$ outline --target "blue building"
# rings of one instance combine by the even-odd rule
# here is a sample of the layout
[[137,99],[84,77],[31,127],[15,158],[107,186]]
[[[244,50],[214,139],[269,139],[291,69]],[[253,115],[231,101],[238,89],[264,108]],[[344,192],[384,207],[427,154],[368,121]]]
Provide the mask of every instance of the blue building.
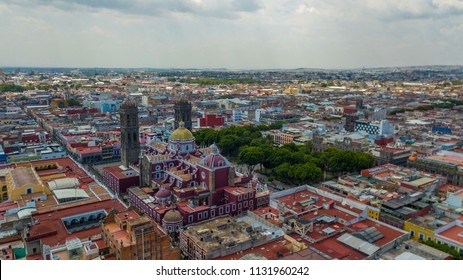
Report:
[[8,163],[7,162],[7,160],[8,158],[5,152],[4,151],[2,146],[0,144],[0,164]]

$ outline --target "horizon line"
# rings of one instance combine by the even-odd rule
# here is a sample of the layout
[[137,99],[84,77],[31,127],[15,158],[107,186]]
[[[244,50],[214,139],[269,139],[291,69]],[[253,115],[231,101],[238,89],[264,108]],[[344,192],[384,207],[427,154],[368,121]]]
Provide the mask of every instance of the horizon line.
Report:
[[74,66],[0,66],[0,69],[11,68],[26,68],[49,69],[57,69],[61,68],[66,69],[130,69],[137,70],[144,69],[175,70],[209,70],[238,71],[260,71],[279,70],[283,71],[300,70],[311,70],[334,71],[362,70],[380,69],[395,68],[411,68],[434,67],[463,67],[463,64],[425,64],[423,65],[416,65],[394,66],[383,66],[361,67],[342,67],[334,68],[312,67],[308,67],[280,68],[276,67],[262,68],[239,68],[217,67],[124,67],[120,66],[116,67],[96,66],[91,67],[91,66],[76,67]]

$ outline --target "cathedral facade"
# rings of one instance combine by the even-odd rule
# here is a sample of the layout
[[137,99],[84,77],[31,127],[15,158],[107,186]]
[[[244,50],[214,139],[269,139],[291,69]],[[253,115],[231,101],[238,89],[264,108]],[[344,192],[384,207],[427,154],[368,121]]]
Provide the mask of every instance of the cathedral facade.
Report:
[[182,226],[211,218],[228,214],[237,215],[268,205],[269,199],[269,191],[254,178],[237,173],[231,164],[219,151],[218,147],[214,145],[207,148],[199,148],[196,144],[192,133],[180,122],[179,127],[171,135],[168,143],[155,142],[147,144],[142,154],[139,168],[142,187],[129,189],[128,193],[131,204],[163,225],[167,230],[177,232]]

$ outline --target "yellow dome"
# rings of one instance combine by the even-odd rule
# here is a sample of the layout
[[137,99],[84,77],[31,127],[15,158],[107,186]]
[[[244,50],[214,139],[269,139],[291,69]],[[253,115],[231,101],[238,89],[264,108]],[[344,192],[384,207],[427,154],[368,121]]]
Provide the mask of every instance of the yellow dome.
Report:
[[179,125],[179,129],[178,127],[172,134],[171,133],[170,140],[177,140],[175,141],[182,140],[189,140],[194,138],[192,133],[188,129],[184,127],[183,123],[182,121]]

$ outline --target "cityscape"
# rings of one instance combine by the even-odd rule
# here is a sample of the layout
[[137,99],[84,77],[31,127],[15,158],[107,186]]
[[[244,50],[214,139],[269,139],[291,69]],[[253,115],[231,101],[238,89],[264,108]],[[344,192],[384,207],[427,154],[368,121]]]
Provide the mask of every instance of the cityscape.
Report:
[[0,70],[0,189],[0,245],[2,260],[380,260],[460,260],[463,256],[463,129],[463,66],[421,66],[408,67],[364,68],[348,70],[291,69],[247,70],[208,69],[104,68],[45,68],[5,67]]
[[49,0],[0,0],[0,239],[0,260],[5,263],[1,278],[84,278],[187,277],[192,280],[278,277],[282,279],[355,277],[355,279],[436,278],[459,273],[457,262],[463,259],[463,0],[347,0]]

